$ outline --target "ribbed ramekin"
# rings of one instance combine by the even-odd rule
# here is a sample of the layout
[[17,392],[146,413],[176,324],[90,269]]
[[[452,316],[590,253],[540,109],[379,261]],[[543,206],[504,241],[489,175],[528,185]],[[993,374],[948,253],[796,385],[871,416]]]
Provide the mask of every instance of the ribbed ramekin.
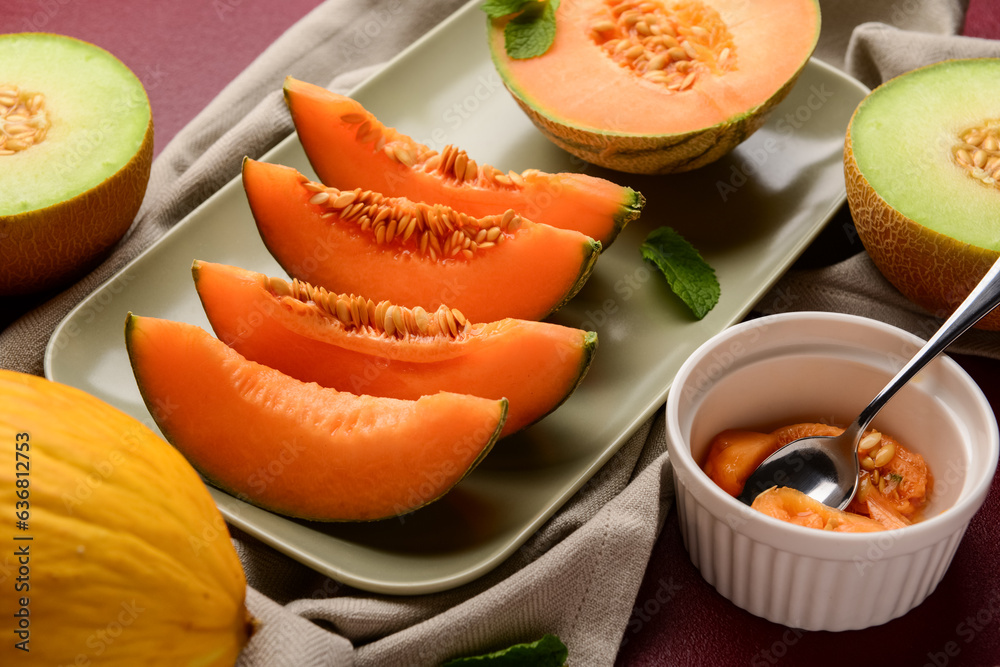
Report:
[[922,521],[898,530],[860,534],[835,533],[787,524],[751,509],[722,491],[701,470],[712,437],[726,428],[772,429],[785,424],[808,421],[847,425],[924,342],[907,332],[874,320],[842,314],[807,312],[775,315],[743,322],[713,337],[692,354],[677,373],[666,403],[668,449],[676,486],[680,527],[689,556],[707,581],[737,606],[772,621],[801,629],[839,631],[876,626],[904,614],[922,602],[941,581],[973,515],[983,503],[997,465],[1000,438],[993,410],[975,382],[951,358],[939,357],[912,379],[878,415],[872,425],[925,457],[935,481]]

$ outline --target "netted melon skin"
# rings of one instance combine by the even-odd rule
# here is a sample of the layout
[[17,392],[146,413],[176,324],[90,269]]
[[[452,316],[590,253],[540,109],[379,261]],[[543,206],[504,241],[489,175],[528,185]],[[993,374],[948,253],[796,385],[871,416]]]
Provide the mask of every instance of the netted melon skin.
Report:
[[0,216],[0,257],[4,258],[0,271],[0,296],[26,295],[56,288],[79,278],[98,265],[129,229],[144,198],[151,170],[154,130],[150,119],[141,147],[129,162],[100,185],[73,198],[48,207],[10,216]]

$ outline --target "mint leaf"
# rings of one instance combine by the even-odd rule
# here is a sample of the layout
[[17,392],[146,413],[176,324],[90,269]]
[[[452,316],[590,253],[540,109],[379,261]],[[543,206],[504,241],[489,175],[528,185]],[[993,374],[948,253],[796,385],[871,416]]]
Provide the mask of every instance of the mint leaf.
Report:
[[518,644],[489,654],[454,659],[444,663],[443,667],[476,666],[480,665],[520,667],[562,667],[566,662],[568,655],[568,649],[559,638],[551,634],[547,634],[535,642]]
[[702,319],[717,304],[721,291],[714,269],[704,260],[695,248],[678,233],[670,227],[660,227],[649,234],[640,249],[643,258],[653,263],[663,274],[674,293],[688,306],[697,318]]
[[516,14],[506,25],[504,30],[506,51],[508,56],[514,59],[527,59],[544,54],[551,46],[554,40],[556,27],[555,14],[560,0],[487,0],[481,7],[492,20]]
[[523,9],[525,5],[535,2],[535,0],[487,0],[481,7],[486,14],[492,19],[498,19],[508,15],[518,13]]

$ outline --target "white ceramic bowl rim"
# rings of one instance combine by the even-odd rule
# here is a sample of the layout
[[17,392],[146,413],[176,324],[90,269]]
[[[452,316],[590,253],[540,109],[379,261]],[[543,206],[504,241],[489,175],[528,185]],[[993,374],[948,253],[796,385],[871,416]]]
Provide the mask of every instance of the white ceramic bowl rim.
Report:
[[[671,462],[679,472],[694,483],[687,486],[710,511],[734,517],[746,531],[751,523],[755,537],[776,544],[793,537],[800,543],[804,536],[814,546],[808,550],[823,559],[825,547],[870,542],[876,536],[885,536],[896,531],[881,533],[843,533],[817,530],[785,522],[751,509],[722,490],[706,475],[691,454],[689,447],[672,445],[685,440],[678,421],[680,392],[672,390],[685,384],[694,368],[714,350],[742,335],[750,328],[768,324],[789,324],[797,320],[830,321],[887,332],[918,348],[924,341],[909,332],[871,318],[837,313],[804,311],[770,315],[740,323],[725,330],[697,348],[677,372],[666,405],[668,440]],[[958,500],[948,510],[900,530],[891,540],[905,541],[910,548],[920,548],[941,539],[940,524],[957,520],[967,521],[977,511],[990,487],[1000,452],[1000,436],[991,406],[976,383],[956,362],[942,354],[933,364],[942,364],[965,385],[970,399],[978,403],[975,409],[990,415],[988,436],[981,454],[987,465],[969,469]],[[827,554],[831,559],[838,560],[834,550]]]

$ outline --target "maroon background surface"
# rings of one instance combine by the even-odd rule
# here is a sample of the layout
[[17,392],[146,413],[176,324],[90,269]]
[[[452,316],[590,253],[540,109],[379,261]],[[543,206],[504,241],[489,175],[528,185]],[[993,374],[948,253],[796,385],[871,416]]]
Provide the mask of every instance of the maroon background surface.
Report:
[[[943,582],[924,603],[906,615],[877,628],[839,633],[797,631],[757,618],[732,605],[705,582],[690,561],[681,541],[676,512],[671,511],[653,553],[626,632],[619,658],[619,665],[832,665],[855,664],[900,665],[1000,665],[1000,484],[996,480],[983,509],[976,515]],[[316,5],[320,0],[284,0],[275,3],[256,0],[173,0],[169,2],[86,2],[82,0],[6,0],[0,23],[0,32],[42,31],[61,33],[92,41],[115,54],[137,74],[149,91],[156,126],[155,149],[156,153],[273,40]],[[970,0],[964,32],[977,37],[1000,38],[1000,4],[994,0]],[[955,356],[985,391],[996,411],[1000,410],[1000,362]],[[37,297],[6,302],[0,310],[0,328],[41,300]],[[814,264],[817,257],[835,260],[828,250],[811,248],[807,255]]]

